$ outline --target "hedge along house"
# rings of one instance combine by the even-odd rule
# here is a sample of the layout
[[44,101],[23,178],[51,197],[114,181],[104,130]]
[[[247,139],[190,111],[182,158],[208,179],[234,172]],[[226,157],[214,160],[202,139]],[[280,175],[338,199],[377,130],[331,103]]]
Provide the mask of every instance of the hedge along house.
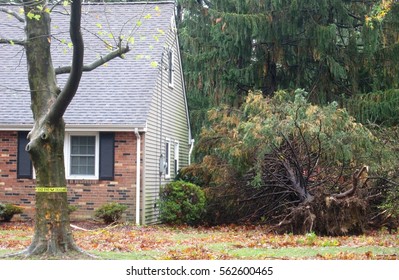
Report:
[[[161,185],[173,180],[179,169],[188,164],[192,143],[174,14],[175,10],[174,2],[156,2],[156,3],[92,4],[83,5],[82,31],[85,42],[85,65],[110,51],[106,49],[120,40],[129,40],[131,51],[122,59],[117,58],[90,72],[84,72],[78,91],[65,115],[66,129],[64,154],[70,204],[78,206],[78,210],[72,214],[72,219],[92,217],[95,209],[107,202],[116,202],[128,205],[126,219],[143,224],[157,223],[159,189]],[[0,201],[24,206],[23,218],[33,218],[35,195],[35,176],[29,156],[25,149],[27,142],[26,137],[33,125],[24,49],[16,44],[1,44],[0,50]],[[69,45],[67,7],[57,7],[52,13],[52,57],[55,68],[69,65],[71,54]],[[23,23],[0,11],[0,37],[24,39]],[[68,74],[58,74],[57,81],[62,86]],[[3,7],[14,9],[13,5]]]

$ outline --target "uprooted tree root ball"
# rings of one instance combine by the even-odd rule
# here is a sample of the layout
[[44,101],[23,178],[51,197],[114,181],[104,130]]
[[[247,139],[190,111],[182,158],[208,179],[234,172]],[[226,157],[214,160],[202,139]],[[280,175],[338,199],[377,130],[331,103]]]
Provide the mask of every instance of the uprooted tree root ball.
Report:
[[326,196],[318,194],[311,203],[302,204],[288,209],[289,214],[276,226],[276,231],[281,232],[291,232],[297,234],[304,234],[310,232],[315,232],[319,235],[327,235],[331,236],[353,234],[363,234],[367,226],[367,203],[365,199],[354,196],[341,199],[337,199],[331,196]]
[[312,200],[300,204],[286,209],[287,214],[278,224],[278,231],[291,232],[299,234],[303,234],[309,232],[316,232],[323,235],[331,235],[362,234],[368,226],[368,214],[367,209],[369,205],[369,191],[366,183],[368,180],[367,175],[368,167],[364,166],[360,170],[355,172],[352,176],[352,185],[350,189],[344,192],[336,194],[325,194],[322,187],[314,188]]
[[[240,222],[238,223],[263,223],[271,225],[274,232],[283,233],[303,234],[313,232],[319,235],[339,236],[344,235],[362,234],[370,229],[386,227],[390,230],[396,230],[399,224],[398,219],[389,215],[379,207],[386,196],[386,191],[389,187],[377,189],[370,178],[365,177],[367,167],[363,167],[363,172],[356,171],[353,175],[352,185],[348,190],[333,194],[330,193],[322,186],[311,189],[310,193],[311,199],[299,203],[295,194],[276,188],[268,188],[256,191],[252,188],[239,188],[230,184],[230,188],[209,188],[206,194],[210,197],[208,211],[213,213],[212,219],[206,222],[211,224]],[[237,189],[241,191],[236,193]]]

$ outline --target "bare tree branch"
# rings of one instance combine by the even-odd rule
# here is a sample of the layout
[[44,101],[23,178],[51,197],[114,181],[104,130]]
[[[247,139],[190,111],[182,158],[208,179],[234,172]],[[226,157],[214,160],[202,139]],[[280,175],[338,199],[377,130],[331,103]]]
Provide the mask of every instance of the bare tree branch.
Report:
[[25,46],[26,42],[25,40],[21,40],[15,39],[17,40],[9,39],[1,39],[0,37],[0,44],[18,45]]
[[76,0],[71,2],[70,30],[70,34],[71,40],[73,44],[73,49],[72,64],[69,77],[65,85],[53,106],[50,111],[48,115],[48,120],[50,123],[54,123],[58,121],[64,114],[68,106],[76,93],[79,86],[80,81],[82,74],[83,67],[84,49],[84,44],[82,35],[81,30],[81,0]]
[[[98,59],[89,64],[83,66],[83,71],[85,72],[89,72],[95,69],[113,59],[117,57],[122,57],[122,55],[130,51],[129,47],[127,45],[126,47],[122,47],[117,49]],[[71,71],[71,66],[62,66],[64,67],[59,67],[55,69],[55,73],[58,75],[59,74],[63,74],[70,73]]]
[[18,14],[18,13],[7,8],[1,7],[0,8],[0,12],[3,12],[8,14],[12,16],[22,23],[25,23],[25,19]]
[[129,46],[123,47],[119,45],[118,49],[112,52],[88,65],[83,65],[84,51],[84,44],[81,31],[81,0],[71,2],[70,29],[70,35],[73,46],[72,65],[55,69],[55,74],[69,73],[68,79],[65,85],[47,116],[47,120],[51,123],[55,123],[62,117],[77,91],[83,71],[90,71],[119,56],[129,51]]

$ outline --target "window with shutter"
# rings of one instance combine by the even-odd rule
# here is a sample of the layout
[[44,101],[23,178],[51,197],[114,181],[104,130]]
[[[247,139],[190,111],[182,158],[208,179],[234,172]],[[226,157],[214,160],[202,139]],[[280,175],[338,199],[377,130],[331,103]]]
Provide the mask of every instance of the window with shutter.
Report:
[[[66,133],[64,151],[65,159],[66,175],[67,179],[89,179],[114,180],[114,149],[115,133],[111,132],[97,133],[71,133]],[[33,178],[33,171],[32,164],[29,153],[24,149],[29,142],[27,138],[28,131],[20,131],[18,135],[17,164],[17,178],[25,178],[29,179]]]

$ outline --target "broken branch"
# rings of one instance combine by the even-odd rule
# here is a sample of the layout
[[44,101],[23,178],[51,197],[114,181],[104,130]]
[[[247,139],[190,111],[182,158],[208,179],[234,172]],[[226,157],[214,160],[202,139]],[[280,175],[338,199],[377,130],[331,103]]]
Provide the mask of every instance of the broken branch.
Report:
[[82,74],[83,63],[84,53],[84,44],[81,32],[81,1],[73,1],[71,4],[70,29],[70,35],[73,46],[72,64],[71,67],[70,74],[66,83],[66,84],[62,90],[48,115],[48,120],[50,123],[54,123],[58,121],[63,115],[67,108],[77,91]]

